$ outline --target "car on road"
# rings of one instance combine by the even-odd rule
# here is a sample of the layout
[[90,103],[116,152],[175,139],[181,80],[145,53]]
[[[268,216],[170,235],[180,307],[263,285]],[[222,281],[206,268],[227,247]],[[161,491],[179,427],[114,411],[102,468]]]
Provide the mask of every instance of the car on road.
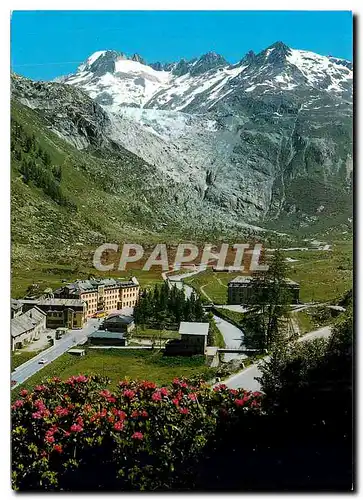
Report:
[[47,359],[43,358],[41,358],[38,362],[38,364],[45,364],[49,361]]

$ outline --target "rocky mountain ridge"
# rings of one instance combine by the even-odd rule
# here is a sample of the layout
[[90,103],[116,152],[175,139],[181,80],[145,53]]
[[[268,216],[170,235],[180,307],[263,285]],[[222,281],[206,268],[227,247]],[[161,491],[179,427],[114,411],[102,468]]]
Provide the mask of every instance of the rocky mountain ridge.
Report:
[[165,64],[157,63],[147,65],[140,56],[136,54],[129,58],[123,53],[111,50],[99,51],[93,54],[80,66],[75,74],[65,77],[62,81],[82,88],[112,111],[116,111],[121,106],[131,106],[199,112],[212,110],[218,102],[228,96],[232,97],[235,92],[256,92],[260,95],[265,93],[307,89],[312,92],[316,90],[326,90],[340,97],[352,98],[352,62],[330,56],[321,56],[312,52],[292,49],[281,42],[277,42],[256,55],[251,51],[236,64],[230,64],[221,55],[211,52],[189,61],[182,59],[178,62]]
[[221,56],[212,52],[190,61],[167,64],[156,63],[149,65],[137,54],[129,58],[118,51],[99,51],[88,58],[74,74],[57,80],[62,83],[34,82],[18,78],[14,80],[13,97],[46,117],[51,130],[81,150],[112,151],[120,147],[132,152],[149,164],[144,175],[150,177],[149,188],[158,190],[164,184],[164,194],[154,201],[164,207],[171,202],[174,219],[198,225],[198,220],[206,224],[209,219],[218,224],[240,226],[247,224],[266,226],[276,219],[306,227],[322,219],[337,218],[346,225],[351,211],[352,155],[352,64],[348,61],[293,49],[278,41],[257,55],[250,51],[238,64],[231,65]]

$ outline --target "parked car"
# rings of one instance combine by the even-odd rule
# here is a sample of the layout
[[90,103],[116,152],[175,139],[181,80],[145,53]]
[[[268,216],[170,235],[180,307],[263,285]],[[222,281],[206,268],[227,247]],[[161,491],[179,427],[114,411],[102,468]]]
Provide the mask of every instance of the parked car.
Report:
[[47,359],[43,358],[41,358],[38,363],[39,364],[45,364],[49,361]]

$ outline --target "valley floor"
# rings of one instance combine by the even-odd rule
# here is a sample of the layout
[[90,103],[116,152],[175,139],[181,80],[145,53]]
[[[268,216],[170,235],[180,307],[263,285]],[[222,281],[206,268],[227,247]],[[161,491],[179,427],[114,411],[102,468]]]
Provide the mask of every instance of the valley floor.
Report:
[[[287,257],[288,277],[300,284],[300,302],[326,302],[336,299],[352,287],[353,277],[352,248],[352,242],[338,241],[333,244],[331,251],[313,250],[299,250],[289,251]],[[193,287],[201,296],[215,304],[227,304],[227,283],[240,274],[236,273],[214,272],[209,269],[194,276],[185,279],[186,283]]]

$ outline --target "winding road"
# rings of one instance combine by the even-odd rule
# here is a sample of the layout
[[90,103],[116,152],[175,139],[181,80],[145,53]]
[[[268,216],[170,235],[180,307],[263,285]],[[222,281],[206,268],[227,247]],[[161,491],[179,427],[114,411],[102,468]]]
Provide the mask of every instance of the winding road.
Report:
[[[222,334],[224,339],[226,348],[233,349],[240,349],[243,341],[243,332],[238,328],[231,323],[215,315],[213,317],[215,321],[217,327]],[[241,359],[247,357],[243,354],[227,353],[223,355],[224,357],[224,362],[227,362],[233,359],[237,358]]]
[[[243,340],[243,332],[238,328],[229,322],[215,315],[213,316],[217,327],[220,331],[224,339],[226,347],[233,349],[240,348]],[[184,289],[185,294],[188,298],[194,290],[193,288],[183,282],[183,279],[194,275],[206,269],[202,266],[189,273],[167,277],[165,273],[163,274],[163,278],[168,280],[169,284],[175,284],[180,289]],[[241,354],[229,353],[224,355],[224,361],[229,361],[236,358],[243,358],[247,356]]]
[[[83,329],[79,330],[70,330],[65,336],[59,340],[56,340],[54,346],[40,353],[25,363],[21,365],[11,373],[11,380],[17,382],[11,387],[14,389],[20,384],[36,373],[63,354],[69,349],[85,342],[88,335],[98,328],[100,322],[96,319],[89,319]],[[44,365],[38,363],[43,357],[48,362]]]
[[[270,358],[266,357],[258,363],[253,365],[238,373],[223,382],[227,387],[236,389],[241,388],[252,391],[260,391],[261,387],[259,383],[255,378],[261,376],[261,371],[259,370],[259,366],[264,360],[268,360]],[[328,325],[324,327],[309,333],[299,338],[298,342],[302,341],[311,340],[315,338],[323,337],[327,338],[331,333],[331,329]]]

